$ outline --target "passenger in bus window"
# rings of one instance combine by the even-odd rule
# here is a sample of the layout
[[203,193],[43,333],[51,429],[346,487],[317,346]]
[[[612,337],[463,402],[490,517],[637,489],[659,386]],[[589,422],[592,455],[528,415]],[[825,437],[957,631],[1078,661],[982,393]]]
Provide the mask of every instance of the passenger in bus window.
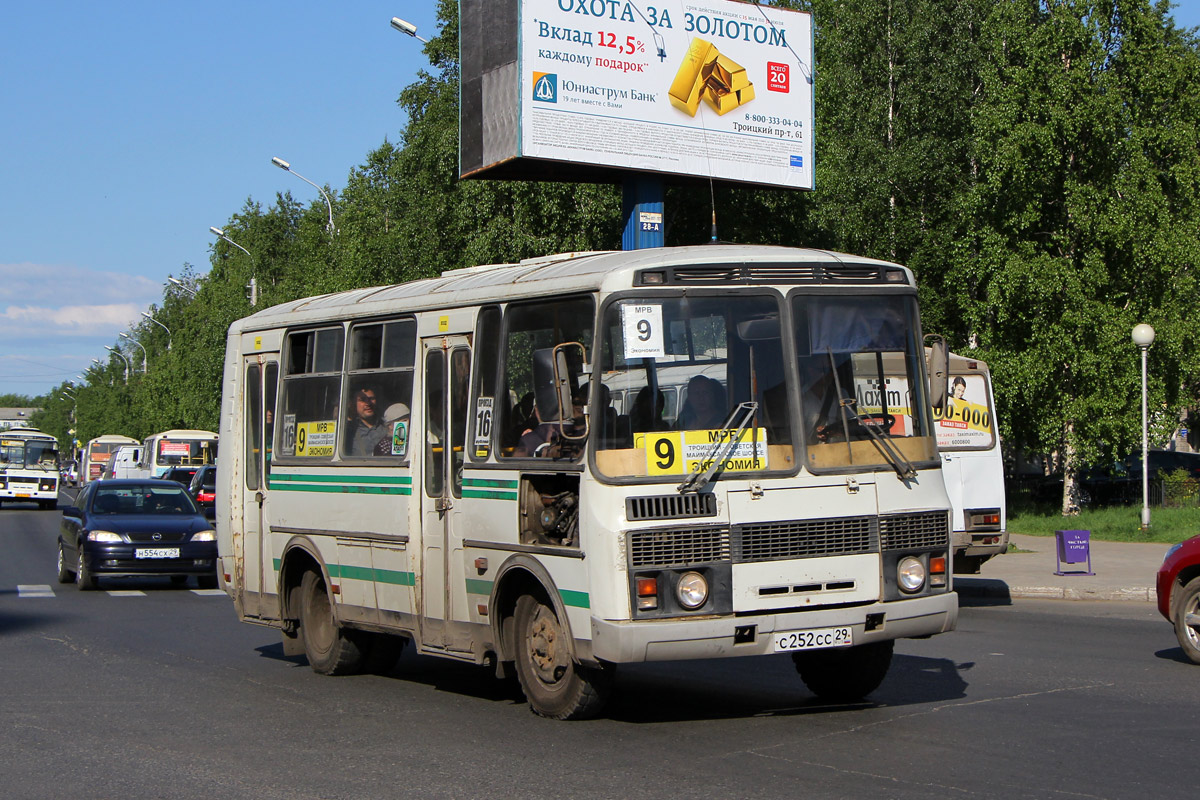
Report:
[[657,400],[653,413],[650,408],[650,386],[640,388],[629,416],[633,433],[639,433],[655,431],[664,431],[668,427],[663,418],[666,402],[665,395],[661,390],[657,391]]
[[[561,435],[565,431],[568,435],[584,431],[584,411],[587,400],[587,388],[576,389],[573,396],[572,420],[561,424],[557,422],[540,422],[534,427],[524,432],[513,454],[517,457],[526,457],[530,456],[556,458],[565,455],[562,451],[566,445],[575,446],[578,442],[570,442]],[[534,411],[536,420],[541,420],[535,407]]]
[[407,452],[407,439],[408,433],[407,424],[403,426],[396,426],[398,422],[409,423],[410,411],[407,405],[403,403],[394,403],[383,413],[383,424],[384,434],[375,446],[373,454],[377,456],[405,456]]
[[688,381],[686,399],[678,419],[676,427],[680,430],[707,430],[721,428],[726,416],[725,401],[725,391],[719,381],[702,375],[695,375]]
[[346,437],[347,453],[353,456],[371,456],[375,451],[375,447],[388,433],[380,419],[378,411],[378,397],[374,386],[365,386],[354,392],[354,408],[355,418],[350,421]]

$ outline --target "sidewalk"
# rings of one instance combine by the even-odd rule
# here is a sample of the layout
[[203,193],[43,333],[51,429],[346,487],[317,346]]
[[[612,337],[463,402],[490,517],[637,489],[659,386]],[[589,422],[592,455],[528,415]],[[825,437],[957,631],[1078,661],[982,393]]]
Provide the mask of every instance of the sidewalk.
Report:
[[[991,598],[1033,598],[1046,599],[1156,601],[1155,578],[1169,545],[1160,544],[1090,541],[1091,575],[1055,575],[1059,567],[1055,536],[1042,537],[1012,534],[1009,542],[1024,552],[1008,553],[994,557],[984,564],[979,575],[954,575],[954,590],[965,596]],[[1063,564],[1063,570],[1087,572],[1085,561],[1081,564]]]

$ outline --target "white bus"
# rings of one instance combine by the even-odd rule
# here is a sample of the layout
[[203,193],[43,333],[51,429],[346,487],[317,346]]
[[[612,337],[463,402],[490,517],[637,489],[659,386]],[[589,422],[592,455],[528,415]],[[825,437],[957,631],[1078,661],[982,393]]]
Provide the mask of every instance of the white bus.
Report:
[[978,573],[985,560],[1007,551],[1006,504],[1003,463],[999,433],[995,421],[995,407],[989,369],[984,361],[950,353],[949,364],[950,397],[944,413],[934,411],[935,427],[945,483],[952,508],[955,554],[954,569],[956,573]]
[[173,429],[149,436],[144,440],[138,465],[140,471],[147,477],[160,477],[173,467],[197,467],[215,463],[217,449],[218,435],[211,431],[186,429]]
[[[708,246],[566,255],[450,272],[439,278],[304,299],[266,309],[233,324],[228,334],[220,431],[225,451],[218,464],[217,524],[222,580],[241,620],[282,629],[286,653],[305,654],[314,670],[328,674],[387,668],[408,640],[421,652],[486,665],[518,678],[534,712],[558,719],[592,716],[602,707],[616,664],[647,661],[788,654],[811,691],[830,700],[854,700],[874,690],[887,674],[895,639],[951,631],[958,607],[950,573],[949,505],[940,472],[912,272],[895,264],[820,251],[744,246]],[[684,407],[677,418],[702,420],[681,430],[664,419],[665,401],[613,407],[613,394],[639,386],[661,395],[659,365],[675,374],[687,367],[719,389],[720,419]],[[855,382],[884,380],[883,356],[904,363],[911,426],[897,435],[854,407]]]
[[83,460],[80,472],[80,482],[84,483],[100,479],[108,462],[119,448],[128,445],[140,445],[139,441],[130,437],[119,435],[103,435],[89,441],[83,450]]
[[56,507],[60,479],[58,446],[56,438],[50,434],[31,428],[15,428],[0,432],[0,501],[35,502],[44,510],[51,510]]

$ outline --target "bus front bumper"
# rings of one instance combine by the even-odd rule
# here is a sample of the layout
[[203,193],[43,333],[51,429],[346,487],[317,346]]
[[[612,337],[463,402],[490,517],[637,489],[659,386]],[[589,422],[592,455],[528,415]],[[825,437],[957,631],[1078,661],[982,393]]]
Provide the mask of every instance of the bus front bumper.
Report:
[[956,593],[948,593],[900,601],[842,608],[748,615],[632,622],[592,619],[592,657],[614,663],[699,659],[771,654],[775,652],[773,634],[845,627],[851,628],[854,645],[892,639],[919,637],[950,631],[955,628],[958,614],[958,602]]

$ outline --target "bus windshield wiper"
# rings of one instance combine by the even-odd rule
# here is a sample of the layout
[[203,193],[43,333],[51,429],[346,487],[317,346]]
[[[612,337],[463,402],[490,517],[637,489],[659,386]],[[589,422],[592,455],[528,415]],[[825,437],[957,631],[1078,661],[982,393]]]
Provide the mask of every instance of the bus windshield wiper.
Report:
[[758,405],[756,401],[748,401],[739,404],[729,415],[720,430],[727,433],[740,417],[741,421],[736,430],[731,436],[721,437],[712,443],[701,459],[701,463],[708,463],[708,467],[701,472],[692,473],[676,490],[681,494],[691,492],[699,493],[707,486],[719,467],[726,459],[739,442],[744,431],[755,415]]
[[844,401],[842,407],[859,426],[869,434],[877,448],[897,473],[901,479],[915,478],[917,473],[914,466],[903,455],[890,439],[890,433],[886,439],[878,434],[874,424],[869,424],[856,412],[854,400]]

